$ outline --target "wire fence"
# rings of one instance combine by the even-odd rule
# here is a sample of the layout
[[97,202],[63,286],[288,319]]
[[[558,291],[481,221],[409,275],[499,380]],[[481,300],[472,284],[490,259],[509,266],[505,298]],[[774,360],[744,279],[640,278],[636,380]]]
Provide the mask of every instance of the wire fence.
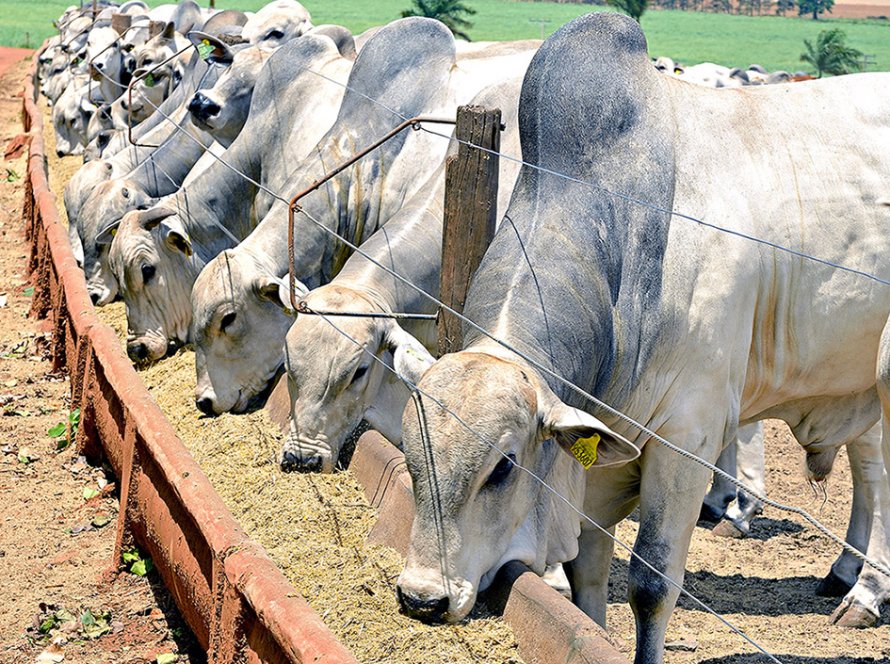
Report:
[[[796,514],[852,555],[889,577],[890,569],[851,546],[806,511],[771,500],[704,459],[670,442],[630,416],[610,406],[542,364],[514,345],[496,336],[366,253],[357,245],[328,227],[301,207],[298,212],[329,235],[432,302],[438,307],[456,316],[467,325],[524,360],[586,400],[609,413],[683,457],[703,466],[771,507]],[[889,286],[890,281],[866,271],[835,263],[740,231],[704,221],[694,216],[656,205],[621,192],[614,192],[594,183],[527,162],[518,157],[491,150],[421,126],[422,130],[450,141],[456,141],[553,176],[595,189],[613,197],[775,249],[805,260],[809,260]],[[743,631],[692,594],[679,583],[662,572],[638,555],[634,550],[596,522],[534,472],[513,461],[514,465],[575,512],[583,520],[611,539],[622,549],[722,623],[772,661],[780,661]],[[340,312],[314,312],[340,334],[403,381],[413,393],[434,402],[473,436],[507,458],[501,450],[439,401],[402,376],[398,376],[393,368],[334,323],[330,316],[337,316]],[[271,189],[233,166],[221,155],[212,152],[213,157],[224,166],[276,200],[288,204],[288,197]],[[349,86],[304,66],[303,70],[359,96],[391,113],[402,121],[409,119],[383,103]],[[154,104],[148,103],[189,140],[200,142]],[[213,218],[213,222],[234,240],[226,228]],[[161,172],[175,185],[174,180],[160,167]]]

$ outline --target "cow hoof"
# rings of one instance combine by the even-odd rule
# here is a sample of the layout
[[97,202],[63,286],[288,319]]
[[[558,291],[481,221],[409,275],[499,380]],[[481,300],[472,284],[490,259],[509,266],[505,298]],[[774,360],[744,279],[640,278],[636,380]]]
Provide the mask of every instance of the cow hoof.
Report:
[[707,503],[703,503],[701,508],[699,520],[711,523],[718,523],[725,514],[725,509],[719,509]]
[[712,532],[715,536],[736,539],[744,539],[748,534],[742,530],[732,522],[728,520],[722,520],[713,528]]
[[843,597],[849,592],[853,585],[835,574],[832,569],[824,578],[820,580],[816,587],[815,592],[817,596],[828,597]]
[[571,587],[562,565],[556,564],[547,567],[542,577],[543,581],[549,586],[570,601],[572,600],[572,592]]
[[879,617],[867,608],[858,603],[845,601],[832,613],[829,620],[830,624],[845,628],[863,629],[873,627],[877,622]]

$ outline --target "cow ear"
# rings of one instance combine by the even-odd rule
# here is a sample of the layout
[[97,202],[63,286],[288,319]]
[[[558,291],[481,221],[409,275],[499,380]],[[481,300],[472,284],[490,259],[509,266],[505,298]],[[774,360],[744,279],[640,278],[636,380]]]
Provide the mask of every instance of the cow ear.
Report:
[[635,445],[622,436],[609,429],[605,424],[585,411],[571,407],[557,399],[545,413],[542,422],[542,439],[552,438],[565,450],[574,456],[585,468],[621,465],[629,462],[639,457],[640,451]]
[[175,35],[175,26],[173,22],[168,22],[164,28],[163,32],[161,34],[162,38],[167,39],[173,39]]
[[415,384],[419,381],[427,369],[434,363],[435,359],[419,341],[393,321],[385,335],[384,342],[386,346],[393,354],[393,367],[398,375],[405,380]]
[[122,220],[118,219],[108,225],[97,234],[95,241],[97,246],[103,246],[111,244],[117,232]]
[[201,58],[213,64],[228,66],[232,63],[234,56],[234,52],[222,41],[218,38],[206,33],[199,31],[192,31],[187,34],[187,37],[196,48]]
[[[293,315],[293,310],[291,302],[289,282],[289,275],[281,279],[266,275],[259,279],[256,288],[257,295],[262,299],[271,302],[275,304],[288,313]],[[297,280],[295,284],[295,293],[297,298],[301,298],[307,294],[308,290],[303,283]]]
[[161,230],[163,234],[164,240],[168,247],[183,254],[187,257],[191,257],[193,253],[192,245],[188,234],[182,226],[182,224],[172,220],[167,220],[162,223]]

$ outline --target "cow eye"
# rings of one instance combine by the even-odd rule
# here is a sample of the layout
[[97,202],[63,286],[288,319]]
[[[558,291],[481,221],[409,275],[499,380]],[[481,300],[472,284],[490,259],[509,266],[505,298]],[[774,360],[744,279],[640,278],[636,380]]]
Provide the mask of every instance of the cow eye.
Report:
[[360,366],[355,372],[351,381],[351,385],[357,383],[367,372],[369,366]]
[[506,457],[502,458],[495,467],[488,479],[486,484],[490,486],[497,486],[503,483],[510,473],[515,464],[515,454],[509,453]]
[[146,264],[143,264],[141,267],[142,279],[144,284],[147,284],[154,276],[156,272],[155,266]]
[[266,40],[271,39],[280,39],[284,37],[284,32],[278,29],[273,29],[267,34],[265,38]]
[[236,319],[236,312],[229,312],[222,317],[220,324],[220,330],[224,332],[227,328],[233,324]]

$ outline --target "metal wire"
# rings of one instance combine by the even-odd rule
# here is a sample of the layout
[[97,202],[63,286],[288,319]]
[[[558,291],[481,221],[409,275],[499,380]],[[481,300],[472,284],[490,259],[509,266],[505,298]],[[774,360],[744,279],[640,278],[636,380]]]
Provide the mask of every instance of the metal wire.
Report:
[[[473,321],[458,313],[408,280],[375,260],[360,248],[339,235],[301,209],[300,213],[354,251],[465,322],[478,331],[593,403],[601,407],[680,455],[702,465],[771,507],[797,514],[851,554],[882,573],[890,576],[886,567],[866,556],[834,534],[804,510],[779,503],[761,495],[740,481],[692,453],[674,445],[632,418],[611,407],[515,348],[484,330]],[[703,221],[694,217],[652,204],[619,192],[614,192],[595,184],[523,161],[522,159],[491,150],[423,127],[428,132],[491,153],[536,170],[605,192],[610,195],[723,232],[838,269],[858,275],[889,286],[890,281],[863,271],[841,265],[759,238]],[[745,633],[695,597],[690,592],[662,573],[576,507],[534,472],[514,462],[518,468],[532,477],[575,511],[579,516],[602,532],[630,554],[736,633],[773,661],[779,661]],[[501,451],[474,430],[455,413],[405,379],[400,377],[412,389],[432,400],[475,436],[503,455]],[[287,199],[238,170],[219,155],[211,154],[223,165],[275,199],[287,203]],[[303,66],[306,71],[359,95],[404,119],[402,115],[378,101],[318,72]],[[359,343],[331,322],[326,312],[315,312],[339,332],[361,347]],[[163,117],[192,140],[200,143],[168,116],[162,113]],[[394,370],[367,349],[362,350],[394,374]],[[150,104],[157,112],[159,107]],[[213,222],[227,232],[219,223]]]
[[[781,664],[780,660],[768,651],[745,632],[715,611],[685,588],[658,569],[634,551],[632,547],[621,540],[582,511],[546,481],[533,471],[518,463],[462,419],[459,415],[405,377],[400,375],[389,365],[368,348],[339,327],[327,315],[319,314],[323,320],[372,359],[401,380],[411,392],[419,420],[423,441],[425,463],[429,468],[432,464],[426,438],[426,425],[422,402],[414,395],[419,395],[429,399],[455,420],[473,436],[506,459],[510,460],[514,466],[531,477],[566,505],[582,519],[590,524],[650,570],[662,578],[706,612],[713,616],[772,661]],[[441,542],[441,524],[434,514],[437,537]],[[447,579],[447,574],[443,572],[443,579]]]
[[[767,497],[706,460],[672,443],[628,415],[610,406],[548,368],[517,348],[495,336],[465,316],[364,252],[361,248],[325,225],[301,208],[299,212],[321,229],[399,281],[461,320],[502,347],[510,351],[581,396],[622,420],[681,456],[701,465],[762,502],[781,511],[797,514],[820,532],[856,558],[884,575],[890,577],[890,569],[860,551],[832,532],[817,519],[801,508],[785,505]],[[288,204],[289,200],[257,182],[229,164],[217,154],[214,158],[274,198]],[[398,116],[403,117],[399,113],[363,93],[354,90],[348,86],[303,66],[307,72],[315,74],[326,80],[356,93]],[[553,172],[557,176],[572,178]],[[479,146],[467,143],[471,147]]]

